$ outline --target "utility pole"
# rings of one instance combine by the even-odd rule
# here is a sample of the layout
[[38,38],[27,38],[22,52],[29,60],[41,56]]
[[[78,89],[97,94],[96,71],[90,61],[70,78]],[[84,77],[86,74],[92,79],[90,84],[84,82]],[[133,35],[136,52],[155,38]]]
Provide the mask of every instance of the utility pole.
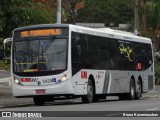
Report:
[[57,0],[57,24],[61,24],[61,0]]
[[134,27],[134,34],[137,35],[138,35],[138,0],[135,0],[135,20],[134,24],[135,22]]

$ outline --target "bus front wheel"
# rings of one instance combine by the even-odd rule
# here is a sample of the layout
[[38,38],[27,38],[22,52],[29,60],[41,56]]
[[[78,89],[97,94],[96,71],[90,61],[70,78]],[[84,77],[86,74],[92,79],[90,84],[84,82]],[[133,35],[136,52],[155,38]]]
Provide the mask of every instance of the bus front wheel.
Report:
[[142,95],[142,86],[140,80],[138,80],[137,85],[137,91],[135,97],[138,101],[141,97]]
[[82,96],[81,99],[82,97],[82,102],[87,103],[92,103],[93,101],[93,90],[94,92],[93,88],[94,90],[93,85],[90,79],[88,79],[87,91],[87,95]]
[[37,96],[33,97],[34,104],[38,106],[43,106],[45,103],[44,99],[40,96]]

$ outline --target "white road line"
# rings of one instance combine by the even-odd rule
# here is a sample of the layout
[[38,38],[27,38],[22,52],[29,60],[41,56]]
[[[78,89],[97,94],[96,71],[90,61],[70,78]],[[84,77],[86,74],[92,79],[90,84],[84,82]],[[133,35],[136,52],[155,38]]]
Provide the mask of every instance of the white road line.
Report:
[[152,109],[147,109],[145,110],[152,111],[156,110],[160,109],[160,108],[154,108]]

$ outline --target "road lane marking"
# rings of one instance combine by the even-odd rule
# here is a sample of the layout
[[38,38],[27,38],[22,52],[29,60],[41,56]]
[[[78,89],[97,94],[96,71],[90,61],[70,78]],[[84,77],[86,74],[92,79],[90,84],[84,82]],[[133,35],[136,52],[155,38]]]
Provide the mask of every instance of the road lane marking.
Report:
[[145,110],[151,111],[160,109],[160,108],[155,108],[151,109],[147,109]]

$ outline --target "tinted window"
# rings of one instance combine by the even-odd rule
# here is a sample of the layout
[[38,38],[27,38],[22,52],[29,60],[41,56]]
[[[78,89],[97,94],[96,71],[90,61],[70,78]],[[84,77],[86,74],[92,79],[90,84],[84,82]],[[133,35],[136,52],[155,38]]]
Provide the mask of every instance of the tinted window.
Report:
[[152,54],[151,45],[149,44],[140,43],[136,42],[129,41],[103,37],[91,35],[72,32],[72,67],[73,73],[75,73],[82,69],[87,69],[116,70],[137,70],[137,64],[142,64],[142,69],[147,69],[152,63]]

